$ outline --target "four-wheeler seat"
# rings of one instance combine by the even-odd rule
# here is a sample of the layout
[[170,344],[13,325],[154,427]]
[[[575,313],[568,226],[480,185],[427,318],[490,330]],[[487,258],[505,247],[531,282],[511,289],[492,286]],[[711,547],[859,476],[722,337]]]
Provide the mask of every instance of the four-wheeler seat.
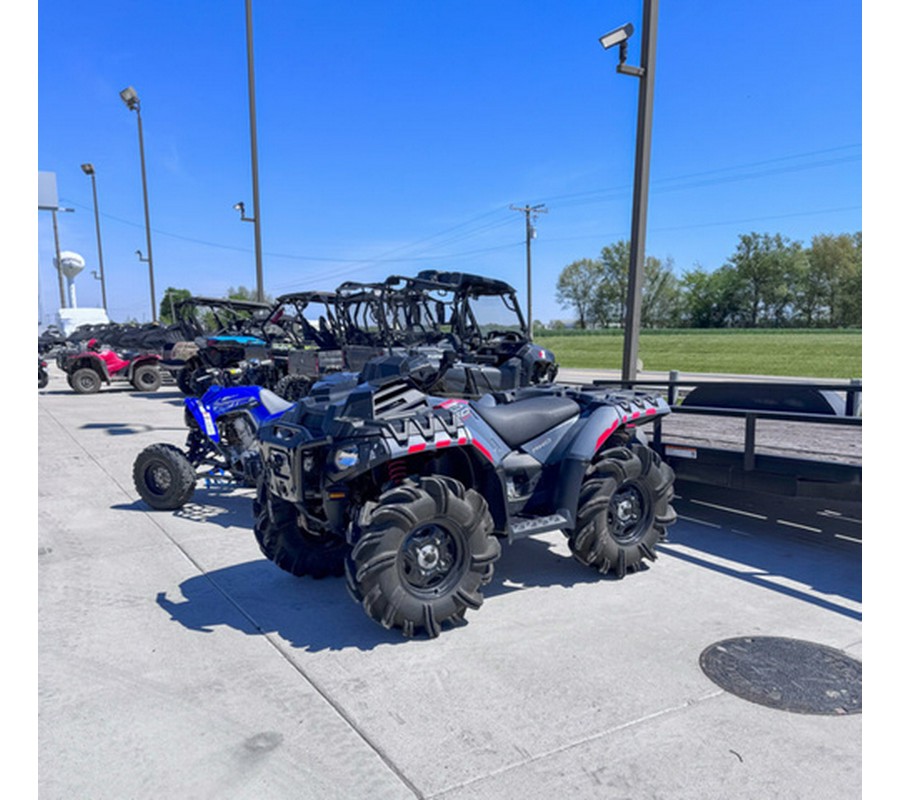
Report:
[[489,395],[474,402],[473,406],[477,412],[497,433],[510,447],[517,447],[571,418],[578,416],[580,409],[579,405],[570,398],[555,395],[526,398],[516,402],[498,405],[493,397]]

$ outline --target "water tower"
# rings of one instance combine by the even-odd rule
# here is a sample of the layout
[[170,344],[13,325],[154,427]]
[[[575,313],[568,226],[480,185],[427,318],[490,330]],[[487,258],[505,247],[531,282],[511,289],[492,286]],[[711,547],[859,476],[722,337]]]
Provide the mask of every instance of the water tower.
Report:
[[85,267],[86,263],[84,259],[81,255],[71,251],[62,251],[59,255],[59,259],[54,258],[54,264],[61,273],[66,277],[68,294],[68,303],[70,308],[77,308],[76,294],[75,290],[74,279]]

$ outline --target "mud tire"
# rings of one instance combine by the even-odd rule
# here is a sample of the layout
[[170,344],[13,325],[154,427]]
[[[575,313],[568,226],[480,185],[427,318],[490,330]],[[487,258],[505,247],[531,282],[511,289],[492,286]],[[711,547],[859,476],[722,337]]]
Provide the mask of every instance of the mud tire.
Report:
[[303,527],[298,509],[292,503],[273,496],[267,491],[264,482],[260,482],[253,505],[254,521],[254,533],[261,551],[265,557],[282,569],[298,577],[309,576],[315,578],[336,577],[343,574],[345,558],[349,550],[345,539],[328,533],[319,534],[309,531]]
[[667,529],[676,519],[671,503],[674,493],[674,472],[655,452],[645,445],[634,443],[626,447],[619,447],[608,450],[589,468],[581,488],[575,528],[568,540],[569,548],[578,561],[603,573],[612,572],[620,578],[644,568],[646,561],[656,560],[656,544],[665,539]]
[[500,555],[500,545],[493,533],[493,521],[485,499],[475,490],[467,489],[458,481],[445,477],[424,477],[408,480],[363,506],[357,520],[355,545],[347,561],[346,577],[351,595],[359,601],[367,615],[387,629],[399,629],[407,638],[422,633],[432,639],[440,634],[443,623],[460,624],[468,610],[477,610],[483,603],[482,589],[493,577],[493,564]]

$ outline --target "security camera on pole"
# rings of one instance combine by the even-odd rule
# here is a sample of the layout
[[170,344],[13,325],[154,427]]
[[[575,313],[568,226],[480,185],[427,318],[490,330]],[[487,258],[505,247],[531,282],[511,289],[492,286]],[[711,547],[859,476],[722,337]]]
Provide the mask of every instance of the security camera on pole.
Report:
[[633,24],[628,23],[602,36],[599,40],[604,49],[619,47],[619,61],[616,72],[638,78],[640,82],[635,162],[630,253],[623,357],[622,380],[627,383],[636,379],[638,364],[638,340],[640,329],[648,196],[651,132],[658,15],[658,0],[644,0],[641,45],[641,67],[636,67],[626,64],[628,39],[634,32]]

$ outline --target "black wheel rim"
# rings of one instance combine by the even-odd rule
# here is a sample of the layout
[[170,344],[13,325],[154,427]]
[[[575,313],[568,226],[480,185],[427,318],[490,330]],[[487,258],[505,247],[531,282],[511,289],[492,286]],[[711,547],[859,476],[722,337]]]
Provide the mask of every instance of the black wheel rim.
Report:
[[610,499],[607,515],[609,531],[614,539],[621,544],[630,544],[639,541],[643,536],[648,528],[651,517],[651,506],[647,494],[639,484],[630,482],[620,486]]
[[146,484],[149,491],[155,495],[163,496],[171,489],[173,482],[173,478],[171,470],[164,464],[160,462],[154,462],[147,466],[144,475]]
[[85,374],[79,377],[78,383],[79,387],[85,390],[90,390],[94,387],[96,382],[92,375]]
[[402,581],[412,593],[422,597],[432,598],[444,596],[456,586],[463,572],[466,553],[466,543],[462,536],[453,528],[433,523],[418,526],[405,538],[399,554],[399,567]]

